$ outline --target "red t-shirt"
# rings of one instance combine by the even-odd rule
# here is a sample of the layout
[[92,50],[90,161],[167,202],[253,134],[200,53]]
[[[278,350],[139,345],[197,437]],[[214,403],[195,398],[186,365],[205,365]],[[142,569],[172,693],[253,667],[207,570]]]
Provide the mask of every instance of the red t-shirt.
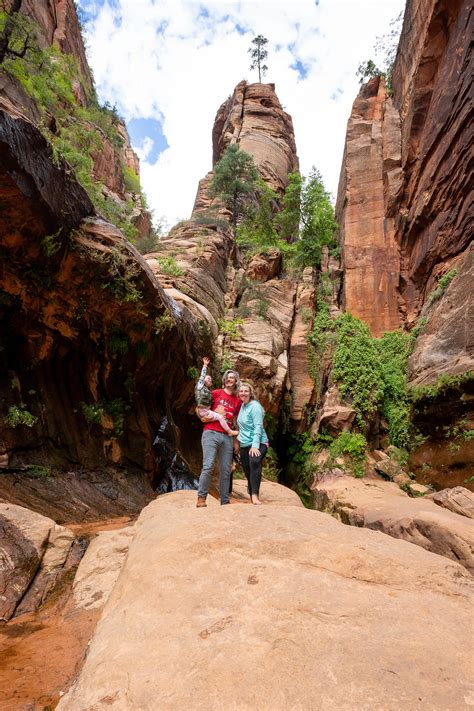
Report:
[[[215,410],[218,405],[222,405],[225,410],[225,416],[230,426],[232,418],[237,415],[240,409],[242,403],[240,399],[234,395],[227,394],[224,389],[217,389],[212,391],[213,402],[211,410]],[[204,430],[211,430],[223,433],[225,432],[218,421],[213,421],[204,425]]]

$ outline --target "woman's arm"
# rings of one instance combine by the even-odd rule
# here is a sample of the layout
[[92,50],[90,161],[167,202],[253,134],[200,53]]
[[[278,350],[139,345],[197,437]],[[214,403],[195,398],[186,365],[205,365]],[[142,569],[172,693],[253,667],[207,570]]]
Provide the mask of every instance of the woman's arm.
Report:
[[[263,427],[263,422],[264,412],[263,408],[259,403],[255,403],[252,407],[250,412],[252,423],[253,436],[252,440],[252,444],[251,448],[249,452],[252,456],[256,456],[260,454],[259,449],[260,442],[262,441]],[[252,449],[258,451],[253,453],[252,454]]]

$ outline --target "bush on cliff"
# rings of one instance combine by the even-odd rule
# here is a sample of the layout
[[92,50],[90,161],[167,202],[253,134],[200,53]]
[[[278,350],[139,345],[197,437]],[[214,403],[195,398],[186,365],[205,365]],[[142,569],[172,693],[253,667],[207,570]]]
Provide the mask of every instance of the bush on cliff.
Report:
[[391,443],[402,448],[410,448],[415,439],[411,418],[411,405],[407,382],[406,366],[412,345],[412,335],[399,331],[386,333],[380,338],[374,338],[365,324],[347,312],[332,320],[327,304],[319,298],[317,314],[308,337],[311,368],[311,374],[317,382],[320,377],[320,365],[329,347],[333,349],[333,362],[332,377],[338,383],[341,394],[350,401],[356,412],[356,423],[362,432],[367,431],[376,412],[380,412],[387,423]]
[[[117,129],[119,118],[116,110],[108,105],[100,106],[94,91],[82,75],[76,59],[73,55],[63,53],[55,46],[40,48],[37,38],[39,33],[32,19],[21,15],[21,21],[28,24],[28,45],[23,56],[7,54],[1,67],[19,82],[27,94],[35,101],[41,117],[39,127],[52,146],[54,156],[56,160],[64,159],[74,172],[75,177],[87,192],[96,209],[108,220],[118,226],[132,242],[139,233],[130,220],[136,207],[133,200],[119,202],[107,197],[102,184],[96,180],[93,173],[94,157],[103,150],[105,139],[109,142],[116,153],[115,160],[120,161],[119,151],[124,143]],[[139,202],[142,198],[138,176],[132,175],[123,167],[126,188],[136,194]],[[76,97],[78,90],[85,97],[86,107],[77,103]],[[6,13],[0,11],[0,31],[6,20]]]

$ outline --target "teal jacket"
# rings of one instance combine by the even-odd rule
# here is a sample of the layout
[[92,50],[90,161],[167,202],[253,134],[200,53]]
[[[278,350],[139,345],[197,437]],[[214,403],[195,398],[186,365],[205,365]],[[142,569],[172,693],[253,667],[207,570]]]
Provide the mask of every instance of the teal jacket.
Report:
[[255,400],[251,400],[248,404],[242,404],[238,415],[237,422],[239,429],[238,440],[243,447],[251,447],[258,448],[261,443],[268,444],[268,437],[264,429],[263,422],[265,411],[259,402]]

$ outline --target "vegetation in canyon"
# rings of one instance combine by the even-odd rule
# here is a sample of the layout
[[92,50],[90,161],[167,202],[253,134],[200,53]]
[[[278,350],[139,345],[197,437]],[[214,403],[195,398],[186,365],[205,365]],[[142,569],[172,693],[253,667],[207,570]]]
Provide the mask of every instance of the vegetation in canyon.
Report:
[[[63,53],[55,46],[41,47],[38,39],[39,29],[29,16],[15,11],[8,13],[2,10],[0,14],[0,37],[5,47],[2,52],[1,68],[19,82],[26,94],[34,100],[40,115],[39,127],[51,145],[56,161],[65,160],[74,172],[75,177],[86,191],[98,212],[109,221],[118,226],[130,241],[134,241],[138,232],[131,219],[137,206],[147,205],[141,189],[139,178],[132,168],[123,163],[120,152],[124,142],[119,130],[120,118],[115,108],[107,104],[100,105],[94,88],[81,73],[77,60],[73,55]],[[122,201],[109,196],[104,185],[94,177],[94,159],[104,148],[106,141],[115,155],[114,162],[121,165],[122,177],[125,197]]]

